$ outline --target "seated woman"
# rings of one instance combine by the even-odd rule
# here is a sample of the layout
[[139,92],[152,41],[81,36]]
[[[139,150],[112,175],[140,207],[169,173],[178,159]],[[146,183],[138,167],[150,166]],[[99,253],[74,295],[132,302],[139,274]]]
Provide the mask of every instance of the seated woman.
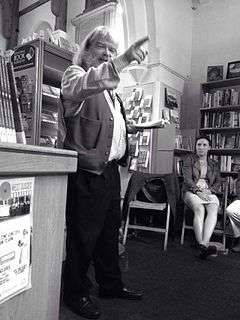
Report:
[[240,175],[239,175],[236,182],[236,198],[231,204],[230,203],[226,209],[226,213],[231,223],[233,234],[234,239],[235,237],[233,248],[232,246],[232,251],[240,253]]
[[[218,253],[216,246],[209,246],[209,242],[216,225],[219,205],[219,201],[216,194],[219,190],[221,180],[220,175],[220,170],[217,162],[208,157],[208,152],[212,143],[207,136],[200,136],[196,138],[195,147],[195,153],[187,157],[186,158],[183,164],[183,176],[184,180],[183,185],[183,200],[185,203],[194,213],[193,226],[196,239],[200,252],[199,257],[205,259],[210,255]],[[205,219],[205,209],[207,214]]]

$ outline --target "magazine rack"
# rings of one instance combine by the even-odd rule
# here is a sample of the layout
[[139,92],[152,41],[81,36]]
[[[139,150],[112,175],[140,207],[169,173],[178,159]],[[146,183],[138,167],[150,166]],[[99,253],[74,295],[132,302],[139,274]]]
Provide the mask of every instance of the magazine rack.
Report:
[[77,163],[77,153],[73,151],[58,149],[24,145],[2,143],[0,146],[0,179],[5,179],[23,177],[34,177],[33,214],[32,258],[31,288],[0,304],[0,319],[9,320],[17,320],[21,319],[28,320],[59,320],[59,303],[61,280],[61,272],[64,236],[66,191],[67,191],[67,174],[76,171]]

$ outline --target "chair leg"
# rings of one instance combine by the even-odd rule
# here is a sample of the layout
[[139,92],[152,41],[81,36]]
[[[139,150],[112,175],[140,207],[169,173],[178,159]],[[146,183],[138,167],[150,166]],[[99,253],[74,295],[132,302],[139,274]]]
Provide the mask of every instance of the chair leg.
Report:
[[226,247],[226,238],[225,229],[223,232],[223,248],[225,251]]
[[184,209],[183,217],[183,221],[181,235],[181,242],[180,242],[182,246],[184,244],[184,240],[185,228],[186,224],[185,215],[185,211]]
[[123,241],[123,245],[127,244],[126,243],[127,235],[128,230],[129,222],[130,208],[128,208],[126,221],[125,223],[124,230]]
[[166,226],[165,234],[164,243],[164,250],[165,252],[167,248],[168,238],[169,227],[170,219],[170,206],[168,203],[167,207],[167,211]]

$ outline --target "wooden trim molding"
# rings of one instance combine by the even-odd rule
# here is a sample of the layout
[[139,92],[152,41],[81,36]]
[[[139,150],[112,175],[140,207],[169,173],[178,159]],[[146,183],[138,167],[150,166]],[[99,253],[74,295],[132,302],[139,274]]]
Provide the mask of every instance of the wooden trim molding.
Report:
[[109,2],[114,2],[118,3],[118,0],[86,0],[85,3],[85,8],[84,13],[95,9],[101,6],[103,6],[107,4]]
[[50,0],[39,0],[37,1],[23,9],[19,11],[19,16],[21,16],[32,11],[38,7],[44,4],[49,1],[52,1]]
[[66,31],[67,17],[67,5],[68,1],[66,0],[51,0],[51,9],[52,13],[56,16],[55,26],[55,30],[62,29],[60,30]]
[[38,7],[50,1],[51,1],[51,10],[53,14],[56,18],[55,25],[55,30],[60,29],[64,31],[66,31],[67,17],[67,0],[39,0],[37,1],[25,8],[19,12],[19,16],[21,16],[32,11]]

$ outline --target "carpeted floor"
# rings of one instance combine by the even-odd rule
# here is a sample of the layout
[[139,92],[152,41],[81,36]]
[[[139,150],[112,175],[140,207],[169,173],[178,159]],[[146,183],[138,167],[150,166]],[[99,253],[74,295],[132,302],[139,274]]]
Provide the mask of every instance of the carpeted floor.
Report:
[[[102,314],[100,320],[240,320],[240,255],[232,253],[215,257],[210,257],[207,261],[203,261],[197,258],[195,249],[192,248],[189,241],[181,246],[178,239],[169,243],[167,252],[163,252],[163,242],[160,236],[149,237],[145,235],[142,240],[136,239],[128,240],[127,246],[128,250],[128,271],[123,272],[123,278],[125,283],[129,286],[135,288],[143,288],[145,292],[143,301],[126,301],[115,299],[109,300],[97,298],[96,287],[92,291],[93,297],[99,305]],[[59,320],[78,320],[83,318],[76,315],[62,305],[61,307]]]

